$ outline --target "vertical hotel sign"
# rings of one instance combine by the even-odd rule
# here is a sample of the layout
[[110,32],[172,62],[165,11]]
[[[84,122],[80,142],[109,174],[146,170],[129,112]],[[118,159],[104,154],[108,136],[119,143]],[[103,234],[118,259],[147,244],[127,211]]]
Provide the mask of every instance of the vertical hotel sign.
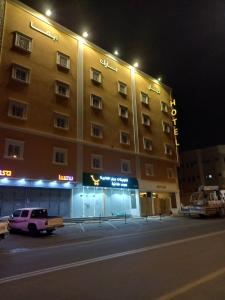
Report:
[[179,134],[177,126],[177,116],[176,101],[175,99],[171,100],[170,99],[171,112],[172,120],[174,128],[175,144],[177,146],[179,146],[178,140],[177,139]]

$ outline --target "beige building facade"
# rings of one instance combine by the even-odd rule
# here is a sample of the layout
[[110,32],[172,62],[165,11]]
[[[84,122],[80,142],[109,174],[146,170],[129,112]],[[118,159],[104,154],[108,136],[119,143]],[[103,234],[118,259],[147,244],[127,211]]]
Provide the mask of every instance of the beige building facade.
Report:
[[176,133],[171,115],[172,90],[167,86],[65,28],[17,1],[1,0],[0,73],[0,93],[1,97],[0,116],[0,188],[3,192],[0,197],[0,214],[3,215],[18,207],[32,205],[47,207],[53,213],[58,213],[68,217],[84,217],[117,216],[125,213],[132,216],[165,213],[177,213],[180,207],[177,168],[178,163]]

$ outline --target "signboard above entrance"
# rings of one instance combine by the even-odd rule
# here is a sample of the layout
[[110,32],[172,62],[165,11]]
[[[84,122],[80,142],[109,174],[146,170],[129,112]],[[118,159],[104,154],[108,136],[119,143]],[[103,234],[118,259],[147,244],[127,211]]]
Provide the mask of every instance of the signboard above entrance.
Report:
[[102,187],[117,188],[123,188],[138,189],[138,182],[136,178],[130,177],[115,176],[107,175],[103,174],[83,173],[83,185],[86,186]]

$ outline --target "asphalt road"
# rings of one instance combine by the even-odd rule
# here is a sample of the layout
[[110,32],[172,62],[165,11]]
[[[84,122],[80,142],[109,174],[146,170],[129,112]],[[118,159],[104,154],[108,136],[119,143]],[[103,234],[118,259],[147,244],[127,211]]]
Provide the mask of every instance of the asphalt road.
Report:
[[219,300],[225,299],[225,219],[193,219],[178,217],[166,217],[161,220],[157,218],[149,219],[133,219],[127,220],[127,224],[122,221],[113,221],[98,223],[71,224],[57,231],[51,236],[42,235],[37,237],[15,234],[0,242],[0,298],[6,300],[35,299],[69,299],[88,299],[104,300],[111,299],[156,299],[160,300],[175,299],[214,299]]

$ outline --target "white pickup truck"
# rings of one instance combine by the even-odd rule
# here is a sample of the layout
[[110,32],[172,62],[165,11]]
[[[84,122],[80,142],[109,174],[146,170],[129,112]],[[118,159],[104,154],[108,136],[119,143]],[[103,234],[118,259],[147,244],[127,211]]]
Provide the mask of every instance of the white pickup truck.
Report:
[[5,235],[8,234],[8,221],[4,220],[5,219],[0,219],[0,240],[5,238]]
[[9,229],[11,232],[16,231],[27,231],[33,234],[39,233],[44,231],[48,234],[51,234],[55,229],[63,226],[63,219],[62,217],[54,216],[48,216],[48,212],[47,209],[41,208],[24,208],[20,209],[17,209],[12,215],[9,219]]

